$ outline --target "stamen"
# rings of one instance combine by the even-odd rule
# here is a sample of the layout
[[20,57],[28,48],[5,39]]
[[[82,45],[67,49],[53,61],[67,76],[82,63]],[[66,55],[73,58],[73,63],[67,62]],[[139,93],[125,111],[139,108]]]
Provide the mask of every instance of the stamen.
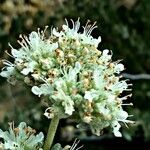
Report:
[[78,140],[76,138],[70,150],[74,150],[77,146],[79,144],[80,140],[76,141]]
[[89,30],[87,29],[89,28],[88,25],[90,21],[91,20],[88,20],[85,26],[82,26],[84,30],[83,33],[84,34],[86,35],[87,31],[85,30]]
[[16,58],[7,52],[9,51],[7,51],[6,49],[5,53],[9,56],[13,58]]
[[135,115],[128,115],[128,117],[133,117]]
[[40,28],[36,29],[39,31],[37,32],[40,37]]
[[129,128],[129,127],[126,122],[123,122],[126,127]]
[[30,41],[29,41],[27,36],[24,36],[25,41],[30,45]]
[[71,148],[72,149],[70,150],[74,150],[72,148],[73,148],[77,140],[77,138],[76,138]]
[[69,27],[69,25],[67,19],[65,18],[66,25]]
[[45,34],[46,31],[49,26],[47,26],[49,25],[45,26],[44,30],[41,31],[41,35],[40,36],[42,40],[44,40]]
[[39,77],[40,79],[48,85],[49,85],[49,84],[46,79],[42,78],[44,77]]
[[132,91],[132,89],[124,89],[124,91]]
[[14,66],[10,61],[6,60],[2,60],[3,64],[4,64],[11,67]]
[[71,19],[70,19],[72,23],[73,26],[72,29],[75,29],[75,25],[73,20]]
[[120,104],[123,106],[133,106],[133,103],[129,103],[127,104]]
[[47,25],[46,25],[43,32],[44,32],[44,35],[46,31],[49,26]]
[[95,26],[96,22],[95,21],[93,25],[90,25],[89,31],[87,33],[89,36],[96,27],[97,29],[97,26]]
[[127,120],[122,120],[118,119],[118,121],[120,121],[124,123],[128,123],[135,124],[135,121]]
[[130,94],[125,96],[121,98],[118,98],[123,101],[123,100],[127,100],[127,98],[132,96],[132,94]]
[[81,146],[75,150],[78,150],[84,147],[84,145]]

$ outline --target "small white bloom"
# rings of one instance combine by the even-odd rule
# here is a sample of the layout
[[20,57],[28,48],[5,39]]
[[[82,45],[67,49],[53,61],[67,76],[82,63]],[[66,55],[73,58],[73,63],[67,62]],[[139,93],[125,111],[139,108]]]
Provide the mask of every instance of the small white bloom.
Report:
[[54,35],[57,37],[60,37],[62,35],[60,33],[56,31],[56,28],[53,28],[52,33]]
[[100,57],[102,61],[107,62],[111,60],[112,55],[110,53],[109,55],[109,50],[107,49],[105,50],[103,50],[102,55],[101,57]]
[[44,115],[45,116],[49,119],[54,118],[54,115],[55,117],[54,111],[52,107],[50,107],[46,109]]
[[122,64],[117,64],[116,66],[115,64],[114,72],[119,73],[124,70],[124,65]]
[[42,94],[42,92],[40,88],[36,86],[33,86],[31,90],[34,94],[39,96],[39,98]]
[[102,73],[103,72],[97,69],[95,69],[93,73],[93,77],[95,85],[96,88],[100,90],[101,89],[102,91],[105,85],[104,77],[103,77]]
[[34,94],[39,96],[40,97],[42,95],[50,95],[52,93],[53,89],[53,87],[51,85],[47,84],[41,84],[40,87],[36,86],[33,86],[31,90]]
[[30,33],[29,38],[29,43],[33,51],[34,50],[38,49],[41,39],[40,38],[40,37],[37,32],[34,31]]
[[107,100],[109,103],[113,103],[115,101],[116,97],[115,95],[109,94],[108,93],[107,99],[108,98]]
[[75,66],[74,68],[70,68],[69,71],[69,72],[70,73],[66,74],[66,79],[67,77],[68,81],[75,81],[76,80],[76,76],[79,72],[81,70],[81,66],[79,62],[77,62],[76,61]]
[[122,110],[118,112],[118,120],[123,121],[127,119],[128,115],[129,114],[125,111]]
[[30,61],[30,63],[29,61],[26,67],[27,68],[25,68],[20,72],[24,75],[28,75],[31,71],[32,73],[34,69],[37,64],[38,63],[34,61]]
[[74,110],[74,103],[69,97],[65,97],[68,98],[66,100],[62,102],[62,106],[64,106],[65,112],[66,114],[71,115],[72,115],[72,114]]
[[98,97],[99,96],[97,91],[93,89],[90,91],[85,91],[85,93],[84,98],[90,101],[91,103],[93,100],[93,99]]
[[0,74],[3,78],[4,77],[8,78],[14,73],[15,69],[13,66],[9,66],[11,67],[7,67],[3,68],[2,72]]
[[107,107],[106,109],[106,105],[101,103],[97,103],[96,105],[100,113],[101,113],[105,116],[108,116],[110,113],[110,111]]
[[129,85],[125,82],[127,81],[121,81],[117,82],[113,84],[111,84],[108,88],[114,92],[118,92],[121,93],[125,90],[127,90],[128,86]]
[[122,137],[122,135],[120,131],[119,130],[121,126],[118,122],[115,121],[113,125],[113,132],[116,137]]

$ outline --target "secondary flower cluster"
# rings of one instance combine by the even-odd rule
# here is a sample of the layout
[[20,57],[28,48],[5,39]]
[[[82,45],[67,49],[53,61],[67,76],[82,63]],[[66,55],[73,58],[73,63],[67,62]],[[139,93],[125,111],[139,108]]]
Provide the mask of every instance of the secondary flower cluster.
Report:
[[112,52],[106,49],[101,52],[97,49],[98,45],[101,41],[101,36],[96,39],[91,36],[92,30],[96,28],[95,24],[89,26],[89,21],[83,29],[83,32],[79,32],[80,24],[79,19],[75,23],[72,21],[73,28],[69,28],[68,21],[67,24],[62,26],[62,31],[57,31],[59,29],[53,28],[51,34],[47,39],[45,36],[45,31],[32,32],[29,37],[21,36],[22,41],[20,41],[21,48],[17,50],[12,47],[11,52],[12,56],[15,60],[13,64],[4,59],[4,64],[6,65],[0,75],[7,78],[9,82],[14,83],[17,78],[23,78],[25,83],[32,86],[32,92],[40,97],[43,96],[47,101],[48,107],[45,112],[45,116],[52,119],[56,114],[61,118],[72,117],[77,119],[80,126],[89,125],[93,133],[99,135],[100,131],[101,130],[109,126],[113,128],[113,131],[116,136],[121,136],[120,130],[120,122],[127,123],[133,122],[128,120],[128,113],[122,109],[122,105],[129,105],[127,104],[123,104],[123,100],[127,99],[129,95],[122,97],[119,95],[124,91],[129,91],[127,81],[121,79],[120,72],[124,70],[124,66],[119,62],[121,61],[112,62]]
[[44,138],[44,136],[42,132],[36,135],[35,134],[35,129],[34,131],[31,127],[27,127],[26,124],[27,123],[21,122],[19,126],[16,128],[14,128],[14,124],[12,122],[10,125],[9,131],[7,131],[3,132],[0,128],[0,139],[1,137],[4,141],[4,143],[0,143],[0,148],[3,150],[28,150],[40,150],[40,148]]

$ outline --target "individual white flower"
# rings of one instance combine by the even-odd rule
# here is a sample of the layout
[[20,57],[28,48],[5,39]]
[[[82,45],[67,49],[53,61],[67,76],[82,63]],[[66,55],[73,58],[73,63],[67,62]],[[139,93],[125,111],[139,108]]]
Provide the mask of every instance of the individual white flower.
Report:
[[107,49],[105,49],[105,51],[104,49],[100,58],[103,62],[107,62],[111,60],[112,54],[109,54],[110,51]]
[[70,96],[66,95],[62,89],[59,89],[57,94],[53,95],[52,96],[53,99],[57,102],[57,101],[61,103],[61,104],[64,108],[65,112],[65,114],[69,115],[73,115],[72,114],[74,110],[74,103]]
[[6,66],[2,68],[2,73],[1,71],[0,76],[7,78],[7,81],[14,85],[16,83],[16,79],[14,77],[16,73],[16,71],[14,66],[15,65],[10,62],[6,60],[3,61],[3,62]]
[[26,39],[29,44],[31,48],[31,49],[36,50],[39,48],[39,45],[41,41],[40,36],[37,32],[33,31],[29,36],[29,40]]
[[93,76],[95,87],[96,88],[100,90],[100,89],[103,90],[103,88],[104,88],[106,83],[105,82],[104,78],[103,71],[96,69],[95,69],[93,73]]
[[65,112],[66,114],[71,115],[73,114],[74,108],[74,102],[68,97],[66,97],[66,100],[62,102],[62,106],[64,106]]
[[121,126],[117,121],[115,121],[112,123],[113,127],[113,132],[116,137],[122,137],[122,135],[120,131],[119,130]]
[[84,98],[90,101],[91,102],[92,102],[94,98],[98,98],[99,95],[97,91],[93,89],[90,90],[92,91],[85,91],[85,93]]
[[118,73],[118,74],[122,71],[124,70],[124,65],[120,63],[116,65],[115,64],[114,72]]
[[126,81],[120,81],[115,83],[110,85],[109,88],[111,90],[114,92],[118,92],[121,93],[126,90],[128,89],[128,83],[127,85]]
[[0,74],[3,78],[4,77],[8,78],[13,74],[14,70],[15,70],[13,66],[9,66],[4,68],[3,68],[2,72]]
[[53,87],[49,84],[48,84],[44,83],[46,84],[41,84],[40,87],[36,86],[33,86],[31,90],[34,94],[39,96],[40,97],[42,95],[48,95],[52,93],[53,89]]
[[118,119],[117,117],[118,121],[120,121],[124,122],[128,117],[128,113],[125,111],[122,110],[118,112]]
[[74,68],[70,67],[68,73],[65,69],[64,72],[64,76],[67,80],[69,82],[75,82],[77,78],[77,74],[80,72],[81,68],[81,65],[78,61],[77,63],[76,61],[75,66]]
[[53,108],[52,107],[48,107],[45,111],[44,116],[45,116],[49,119],[54,118],[55,114],[55,112]]
[[109,103],[114,103],[116,98],[116,96],[112,94],[108,94],[107,97],[108,104]]
[[32,61],[31,61],[27,64],[26,68],[24,68],[21,72],[22,74],[27,75],[31,72],[33,72],[35,67],[36,67],[37,63],[38,62]]

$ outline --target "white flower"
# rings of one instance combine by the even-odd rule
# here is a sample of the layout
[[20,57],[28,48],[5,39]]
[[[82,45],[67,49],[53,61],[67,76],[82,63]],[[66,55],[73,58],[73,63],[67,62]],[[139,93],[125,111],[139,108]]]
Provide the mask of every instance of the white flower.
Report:
[[67,73],[66,75],[66,79],[71,82],[72,80],[74,82],[76,79],[76,75],[80,72],[81,68],[81,66],[79,62],[77,62],[76,61],[75,66],[74,68],[70,68],[69,71],[68,75]]
[[110,85],[109,89],[113,91],[113,92],[117,92],[121,93],[126,90],[128,89],[128,83],[127,85],[126,81],[118,81],[120,82],[116,82],[115,84]]
[[73,115],[72,114],[74,110],[74,103],[70,96],[66,95],[62,89],[59,89],[57,94],[53,95],[52,98],[56,101],[60,101],[63,107],[64,107],[65,113],[65,114],[69,115]]
[[107,99],[108,103],[113,103],[115,101],[116,97],[115,95],[109,94],[108,93]]
[[113,121],[113,132],[116,137],[122,137],[122,135],[120,131],[119,130],[121,126],[116,120],[114,123]]
[[84,98],[90,101],[91,102],[92,102],[94,98],[98,98],[99,95],[97,91],[93,89],[90,90],[92,91],[85,91],[85,93]]
[[26,69],[25,67],[21,72],[22,74],[27,75],[31,72],[33,72],[37,64],[38,63],[34,61],[29,61],[31,62],[27,63]]
[[122,110],[118,112],[118,119],[119,121],[123,121],[123,122],[127,119],[128,115],[129,114],[125,111]]
[[103,62],[107,62],[111,60],[112,55],[110,53],[109,55],[109,50],[107,49],[105,50],[103,50],[102,55],[101,57],[100,57]]
[[114,72],[118,73],[118,74],[122,71],[124,70],[124,65],[122,64],[117,64],[116,66],[115,64]]
[[48,107],[45,111],[44,116],[45,116],[49,119],[54,118],[55,114],[55,113],[52,107]]
[[16,83],[16,79],[14,77],[16,73],[16,71],[14,65],[10,62],[6,60],[3,61],[3,62],[6,66],[2,68],[2,73],[1,71],[0,76],[7,78],[7,81],[12,84],[14,85]]
[[102,91],[105,85],[105,83],[104,78],[102,74],[103,74],[103,72],[97,69],[95,69],[93,73],[93,77],[95,85],[95,89],[96,88],[100,90],[101,89]]
[[71,97],[66,97],[65,101],[62,102],[62,106],[64,106],[65,112],[66,114],[71,115],[72,115],[72,114],[74,110],[74,102],[69,98]]
[[96,105],[100,113],[101,113],[105,116],[109,115],[110,114],[111,115],[110,111],[106,106],[106,104],[101,103],[97,103]]
[[3,68],[2,72],[0,74],[3,78],[4,77],[8,78],[14,73],[15,69],[13,66],[8,67],[10,66]]
[[42,95],[50,95],[52,93],[53,89],[54,88],[50,85],[48,84],[44,84],[40,85],[40,87],[36,86],[33,86],[31,90],[34,94],[39,96],[40,97]]

